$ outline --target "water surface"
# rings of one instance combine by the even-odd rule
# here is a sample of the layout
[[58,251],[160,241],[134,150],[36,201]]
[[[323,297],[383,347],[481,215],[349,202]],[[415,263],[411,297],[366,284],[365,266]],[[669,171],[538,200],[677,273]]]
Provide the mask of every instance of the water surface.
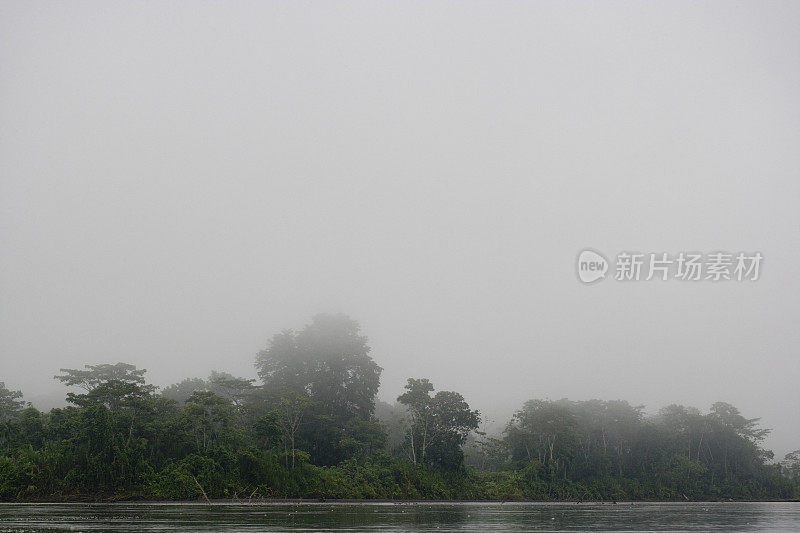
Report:
[[156,532],[179,531],[217,532],[292,531],[435,531],[439,532],[454,531],[481,532],[499,531],[800,531],[800,503],[498,503],[226,503],[211,504],[161,503],[71,504],[0,504],[0,532],[45,532],[68,531],[105,532]]

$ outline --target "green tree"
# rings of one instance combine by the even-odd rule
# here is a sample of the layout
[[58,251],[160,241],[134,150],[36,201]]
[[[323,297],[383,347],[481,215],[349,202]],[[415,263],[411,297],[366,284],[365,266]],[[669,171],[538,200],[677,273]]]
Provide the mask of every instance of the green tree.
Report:
[[506,431],[513,458],[517,460],[537,461],[545,466],[551,477],[561,473],[566,477],[567,465],[571,460],[576,448],[577,422],[573,411],[566,402],[555,402],[547,400],[529,400],[514,416]]
[[398,453],[405,440],[406,428],[406,421],[408,414],[406,407],[401,404],[397,403],[393,405],[386,402],[378,401],[376,403],[375,416],[379,422],[386,436],[386,451],[393,454]]
[[433,384],[427,379],[421,379],[409,378],[405,386],[406,392],[398,397],[398,402],[406,406],[410,418],[407,428],[407,440],[411,458],[414,464],[425,461],[426,454],[432,435],[432,402],[431,393],[434,389]]
[[288,458],[291,457],[291,468],[295,468],[296,450],[296,439],[298,431],[312,402],[306,397],[293,392],[289,392],[281,397],[276,408],[272,411],[273,419],[275,423],[281,432],[286,460],[288,467]]
[[207,381],[209,390],[226,399],[238,409],[243,409],[251,400],[256,389],[254,385],[255,379],[239,378],[225,372],[212,371]]
[[182,405],[194,392],[209,390],[209,385],[207,381],[201,378],[186,378],[179,382],[163,388],[160,394],[164,397],[175,401]]
[[4,382],[0,382],[0,423],[6,422],[16,417],[24,408],[26,404],[22,399],[24,395],[19,391],[12,391],[7,389]]
[[780,463],[783,474],[788,478],[796,481],[800,481],[800,450],[796,450],[786,454],[784,458]]
[[212,446],[229,442],[232,436],[234,408],[230,402],[210,391],[197,391],[187,399],[184,406],[186,419],[195,439],[196,448],[198,452],[205,452]]
[[53,377],[68,386],[76,386],[90,392],[99,385],[111,381],[116,381],[143,385],[145,382],[144,374],[146,373],[146,369],[137,369],[135,365],[121,363],[111,364],[85,365],[84,369],[59,369],[63,374]]
[[354,417],[377,424],[372,417],[375,405],[375,396],[379,386],[381,369],[370,356],[366,337],[360,335],[358,323],[344,315],[319,314],[312,318],[312,322],[299,332],[285,331],[272,337],[266,349],[258,353],[255,365],[263,382],[262,394],[266,402],[275,408],[287,391],[306,398],[312,403],[307,418],[309,424],[303,424],[300,437],[306,449],[317,464],[335,464],[347,457],[345,443],[350,443],[355,436],[348,431],[356,425],[349,423]]
[[331,414],[345,419],[354,416],[368,417],[374,412],[374,399],[379,386],[381,369],[370,356],[366,337],[359,334],[359,324],[345,315],[333,315],[321,314],[313,317],[312,323],[299,332],[285,331],[273,337],[267,348],[259,353],[256,360],[256,368],[266,387],[271,388],[275,387],[291,389],[298,393],[305,393],[312,401],[326,405]]
[[709,417],[723,426],[732,430],[738,435],[754,443],[761,442],[770,433],[769,429],[760,428],[758,424],[761,418],[756,418],[748,419],[741,415],[740,411],[732,405],[724,402],[717,402],[712,405]]
[[471,432],[477,430],[480,420],[480,413],[471,409],[460,393],[449,391],[440,391],[431,397],[434,388],[429,380],[410,378],[405,386],[406,392],[398,397],[398,401],[408,408],[410,419],[408,426],[407,440],[412,461],[448,469],[457,469],[462,465],[464,456],[462,446]]

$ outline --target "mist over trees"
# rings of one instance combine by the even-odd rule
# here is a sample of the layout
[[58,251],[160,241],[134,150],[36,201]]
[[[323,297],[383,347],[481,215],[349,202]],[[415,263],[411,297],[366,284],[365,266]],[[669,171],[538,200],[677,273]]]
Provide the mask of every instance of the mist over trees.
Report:
[[395,405],[376,401],[381,372],[356,321],[343,315],[317,315],[301,330],[276,333],[254,359],[260,381],[216,371],[206,378],[188,378],[159,391],[146,380],[146,371],[128,363],[86,365],[83,369],[62,369],[55,378],[71,389],[65,394],[70,406],[43,413],[27,405],[20,391],[10,391],[0,382],[0,500],[138,499],[255,498],[296,497],[334,498],[527,499],[786,499],[800,496],[800,450],[778,462],[760,445],[769,431],[728,403],[716,402],[705,415],[695,408],[671,404],[649,418],[641,407],[622,401],[529,400],[513,415],[500,435],[480,432],[481,416],[457,391],[438,391],[427,378],[409,378]]
[[316,315],[308,326],[299,332],[285,331],[275,335],[256,357],[256,367],[263,384],[264,395],[261,399],[267,406],[284,404],[289,398],[296,406],[298,397],[305,400],[302,410],[307,423],[300,425],[297,434],[301,447],[313,456],[318,464],[333,465],[353,455],[360,455],[383,448],[385,437],[377,421],[373,416],[381,369],[370,356],[366,337],[359,334],[359,326],[354,320],[342,315]]
[[0,382],[0,423],[4,423],[18,416],[21,411],[25,407],[25,403],[22,399],[23,395],[21,391],[12,391],[7,389],[4,382]]
[[406,406],[409,420],[406,438],[404,443],[414,464],[418,463],[452,469],[458,468],[463,463],[463,452],[461,448],[469,434],[477,429],[480,421],[479,411],[472,411],[459,393],[448,391],[441,391],[432,396],[433,386],[428,379],[416,379],[410,378],[405,386],[406,392],[398,397],[398,402]]

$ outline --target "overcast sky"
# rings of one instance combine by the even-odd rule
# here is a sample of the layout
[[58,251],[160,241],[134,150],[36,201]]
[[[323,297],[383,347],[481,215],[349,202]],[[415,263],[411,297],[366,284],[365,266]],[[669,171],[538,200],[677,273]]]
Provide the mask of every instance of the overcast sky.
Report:
[[[793,2],[550,3],[482,2],[327,3],[323,2],[1,2],[0,7],[0,381],[32,398],[61,388],[52,378],[59,368],[122,360],[145,368],[158,386],[220,370],[255,378],[253,359],[271,336],[284,328],[301,328],[317,312],[345,312],[360,322],[383,372],[380,398],[394,400],[408,377],[429,377],[438,388],[461,391],[474,407],[501,420],[528,398],[625,399],[652,412],[672,402],[707,408],[716,400],[728,401],[775,430],[767,442],[779,455],[800,447],[800,207],[800,4]],[[587,287],[576,279],[575,256],[587,246],[613,257],[619,252],[760,251],[765,259],[757,282],[601,282]]]

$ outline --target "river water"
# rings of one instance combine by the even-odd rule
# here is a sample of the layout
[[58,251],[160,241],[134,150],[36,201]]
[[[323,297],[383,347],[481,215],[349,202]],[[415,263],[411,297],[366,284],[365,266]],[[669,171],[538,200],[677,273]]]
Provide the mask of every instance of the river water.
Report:
[[0,504],[0,532],[43,532],[66,531],[104,532],[175,531],[224,532],[290,531],[404,531],[425,532],[466,531],[470,532],[515,531],[800,531],[800,503],[529,503],[226,503],[209,504],[160,503],[72,504]]

